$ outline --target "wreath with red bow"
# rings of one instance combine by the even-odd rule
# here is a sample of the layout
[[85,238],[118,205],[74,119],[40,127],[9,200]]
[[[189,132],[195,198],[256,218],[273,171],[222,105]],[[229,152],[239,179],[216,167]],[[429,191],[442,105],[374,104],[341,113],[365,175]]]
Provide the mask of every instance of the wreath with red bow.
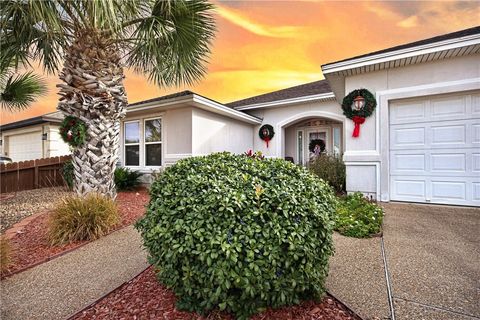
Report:
[[66,116],[61,125],[59,130],[62,138],[66,143],[73,147],[77,147],[82,145],[85,141],[86,137],[86,127],[85,123],[76,117],[72,116]]
[[351,92],[343,99],[342,106],[343,112],[346,117],[350,119],[354,122],[355,126],[352,136],[354,137],[358,137],[360,133],[360,125],[364,123],[366,119],[373,113],[376,107],[377,103],[375,97],[371,92],[366,89],[356,89]]
[[274,136],[275,132],[274,131],[273,126],[272,126],[268,124],[264,124],[259,130],[259,138],[266,142],[267,148],[269,147],[269,143]]

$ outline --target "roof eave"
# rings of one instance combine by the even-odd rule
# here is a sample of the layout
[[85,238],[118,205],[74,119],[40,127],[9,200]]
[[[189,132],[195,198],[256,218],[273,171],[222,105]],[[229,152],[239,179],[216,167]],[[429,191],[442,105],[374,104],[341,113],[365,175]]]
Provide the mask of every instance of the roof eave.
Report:
[[469,36],[441,41],[433,43],[409,48],[371,56],[328,64],[322,66],[322,72],[329,83],[335,95],[338,102],[341,103],[345,94],[345,78],[350,76],[410,65],[420,64],[424,62],[435,61],[458,56],[463,56],[473,54],[480,52],[480,34],[477,34]]
[[193,93],[191,94],[162,101],[155,101],[138,104],[132,107],[127,107],[127,114],[133,112],[142,111],[160,108],[161,109],[168,109],[181,107],[187,105],[194,106],[209,111],[252,124],[261,124],[261,119],[223,105],[217,102]]
[[334,100],[335,97],[333,92],[327,92],[329,93],[315,94],[317,95],[302,96],[289,99],[277,100],[272,101],[241,106],[234,107],[234,109],[241,111],[247,110],[251,110],[265,108],[278,107],[307,102],[318,101],[329,101]]
[[[476,46],[480,46],[480,33],[459,38],[451,39],[404,49],[353,59],[326,64],[321,66],[323,74],[326,76],[329,74],[342,72],[343,73],[360,68],[366,69],[366,72],[370,71],[366,67],[414,57],[429,54],[436,53],[449,50],[452,51],[465,47],[473,47],[469,53],[479,50]],[[444,55],[439,55],[438,59],[447,57],[448,53]],[[409,62],[410,65],[413,58]]]

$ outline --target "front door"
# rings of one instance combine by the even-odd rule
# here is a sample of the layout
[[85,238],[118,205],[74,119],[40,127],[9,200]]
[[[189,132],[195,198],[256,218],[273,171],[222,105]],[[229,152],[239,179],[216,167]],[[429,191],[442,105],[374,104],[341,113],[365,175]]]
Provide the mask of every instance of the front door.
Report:
[[304,145],[305,155],[305,162],[308,163],[315,155],[315,151],[319,150],[310,150],[310,143],[315,140],[322,140],[325,145],[325,150],[322,152],[330,152],[331,148],[330,143],[330,128],[326,127],[319,127],[317,128],[307,129],[306,132],[305,147]]

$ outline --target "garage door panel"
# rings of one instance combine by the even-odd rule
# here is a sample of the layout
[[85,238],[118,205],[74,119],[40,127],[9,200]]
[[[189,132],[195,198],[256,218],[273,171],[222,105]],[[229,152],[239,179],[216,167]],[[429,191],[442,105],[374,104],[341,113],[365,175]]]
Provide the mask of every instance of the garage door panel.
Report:
[[466,159],[467,155],[464,153],[431,153],[430,158],[430,167],[432,173],[439,172],[444,172],[465,173],[466,171]]
[[478,172],[480,175],[480,153],[473,153],[472,156],[472,162],[471,160],[472,166],[472,171],[474,172]]
[[472,185],[472,200],[480,202],[480,182],[474,182]]
[[393,144],[396,148],[422,147],[425,146],[425,128],[421,127],[408,127],[404,128],[400,127],[398,128],[394,128],[392,132]]
[[475,94],[473,95],[472,96],[472,114],[480,116],[480,94]]
[[444,146],[446,144],[459,144],[466,145],[466,125],[464,124],[462,125],[437,125],[431,127],[431,143],[432,147],[436,145],[440,145]]
[[449,199],[454,200],[466,200],[466,183],[459,181],[448,181],[432,179],[431,184],[431,200],[435,202],[435,200],[445,200]]
[[465,118],[466,114],[466,100],[464,96],[457,96],[455,97],[444,97],[431,100],[431,116],[432,120],[448,118],[447,120],[451,120],[455,118]]
[[392,180],[391,186],[393,195],[396,197],[412,199],[415,199],[415,201],[423,201],[426,196],[426,184],[424,180],[416,179],[413,177],[398,177]]
[[421,102],[416,102],[413,101],[409,102],[399,103],[400,108],[391,109],[392,115],[392,124],[396,124],[416,122],[423,122],[427,120],[426,117],[425,103]]
[[[389,158],[390,186],[390,196],[391,200],[467,205],[480,205],[480,92],[475,92],[468,94],[457,94],[431,98],[427,97],[402,103],[395,102],[390,105],[390,154]],[[403,115],[403,107],[407,107],[407,112],[411,117]],[[416,113],[411,109],[415,106],[419,106],[420,110]],[[423,115],[424,122],[420,121]]]
[[479,145],[480,143],[480,124],[472,124],[471,129],[472,135],[472,144],[476,144]]
[[409,172],[413,171],[415,172],[419,172],[423,173],[426,169],[426,165],[425,154],[403,154],[393,153],[391,159],[392,173],[401,173],[406,171]]

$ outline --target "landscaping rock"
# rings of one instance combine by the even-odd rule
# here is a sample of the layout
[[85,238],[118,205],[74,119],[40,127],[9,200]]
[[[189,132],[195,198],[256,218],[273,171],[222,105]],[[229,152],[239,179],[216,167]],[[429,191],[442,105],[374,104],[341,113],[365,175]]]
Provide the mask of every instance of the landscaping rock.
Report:
[[6,195],[2,195],[0,210],[0,233],[2,233],[16,223],[27,217],[36,213],[50,209],[52,209],[57,201],[66,195],[70,194],[69,190],[63,187],[54,187],[50,188],[45,188],[22,191]]

